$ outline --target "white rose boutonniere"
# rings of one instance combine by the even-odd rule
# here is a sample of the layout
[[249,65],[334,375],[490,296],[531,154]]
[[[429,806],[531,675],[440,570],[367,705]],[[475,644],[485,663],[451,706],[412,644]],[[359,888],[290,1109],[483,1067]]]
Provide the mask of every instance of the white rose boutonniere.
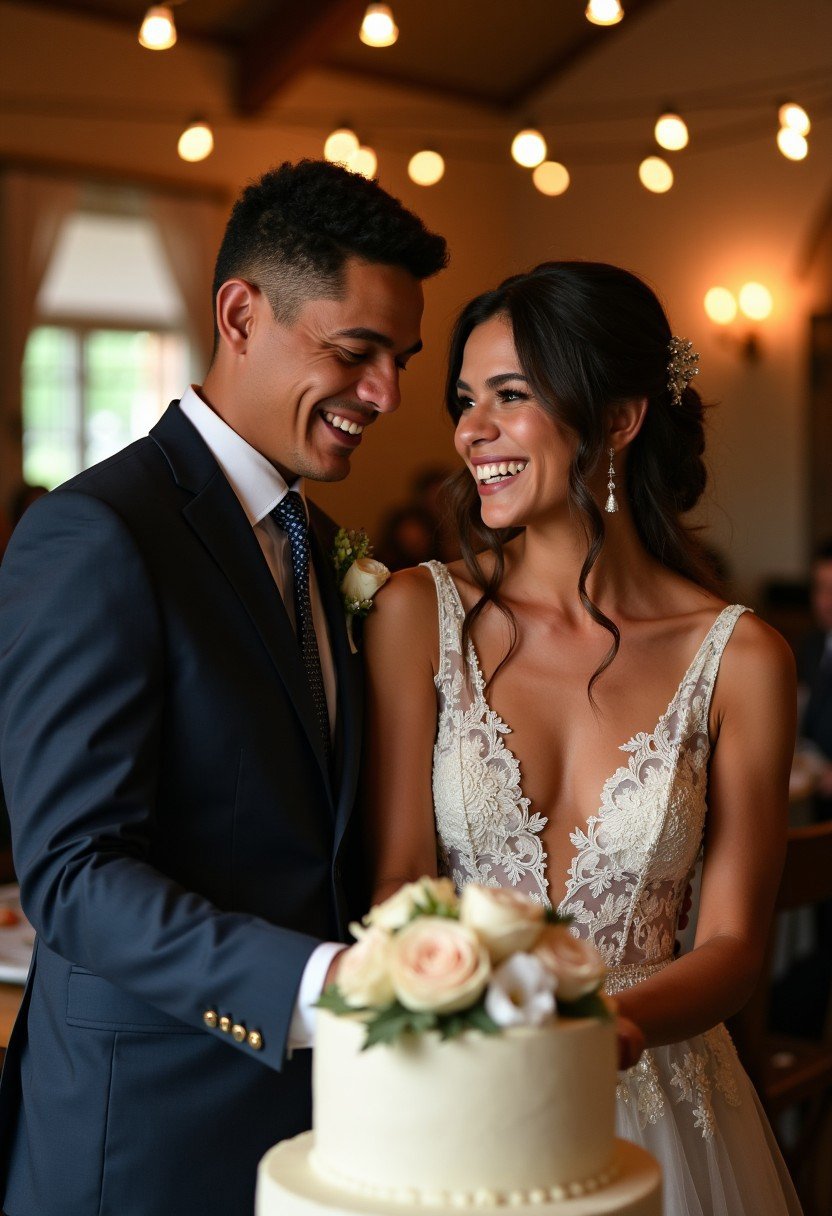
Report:
[[372,547],[365,530],[346,530],[341,527],[336,534],[332,557],[347,617],[347,631],[352,654],[356,653],[352,630],[353,617],[365,618],[373,606],[373,597],[390,577],[390,571],[384,564],[372,558]]

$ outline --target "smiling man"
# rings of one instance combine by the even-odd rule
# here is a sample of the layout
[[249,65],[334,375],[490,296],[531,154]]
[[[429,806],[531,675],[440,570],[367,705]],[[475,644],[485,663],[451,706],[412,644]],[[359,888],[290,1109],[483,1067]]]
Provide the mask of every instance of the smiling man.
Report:
[[399,405],[399,374],[421,345],[422,281],[446,264],[445,242],[375,184],[322,161],[280,166],[244,191],[229,220],[214,275],[216,350],[203,386],[188,389],[149,436],[47,496],[26,513],[0,570],[0,770],[8,801],[23,905],[37,932],[35,955],[0,1086],[0,1176],[8,1216],[233,1216],[252,1211],[256,1162],[270,1144],[309,1127],[311,1012],[352,916],[364,910],[351,812],[356,784],[362,711],[359,662],[351,654],[329,554],[336,526],[305,499],[305,480],[344,479],[365,430]]

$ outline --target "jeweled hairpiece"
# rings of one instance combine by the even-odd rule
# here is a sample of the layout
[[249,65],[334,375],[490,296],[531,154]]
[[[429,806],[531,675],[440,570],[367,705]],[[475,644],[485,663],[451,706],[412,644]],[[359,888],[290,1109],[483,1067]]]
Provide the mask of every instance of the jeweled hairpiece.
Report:
[[699,374],[699,354],[693,350],[693,345],[691,341],[673,335],[668,345],[669,360],[667,370],[668,379],[667,384],[673,406],[681,405],[682,394],[692,378]]

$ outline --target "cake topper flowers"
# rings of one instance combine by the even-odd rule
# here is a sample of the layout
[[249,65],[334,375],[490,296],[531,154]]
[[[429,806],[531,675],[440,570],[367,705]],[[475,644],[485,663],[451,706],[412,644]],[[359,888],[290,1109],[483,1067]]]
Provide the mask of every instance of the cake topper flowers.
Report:
[[336,1014],[360,1016],[367,1026],[364,1047],[396,1041],[401,1035],[437,1030],[443,1039],[454,1038],[470,1028],[490,1035],[512,1026],[539,1026],[555,1017],[610,1017],[609,1009],[600,993],[605,967],[593,944],[572,936],[563,917],[513,890],[468,884],[458,897],[449,878],[425,878],[403,887],[350,928],[358,943],[344,954],[336,983],[328,987],[317,1004]]
[[347,630],[351,653],[356,654],[356,647],[353,638],[353,617],[365,618],[373,607],[373,597],[390,577],[390,571],[385,565],[372,557],[372,546],[364,529],[352,530],[341,528],[336,533],[332,557],[347,617]]

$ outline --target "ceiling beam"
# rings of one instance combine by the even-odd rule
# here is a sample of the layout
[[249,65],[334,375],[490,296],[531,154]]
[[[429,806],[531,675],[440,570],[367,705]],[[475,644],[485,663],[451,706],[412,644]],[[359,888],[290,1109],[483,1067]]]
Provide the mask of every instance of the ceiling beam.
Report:
[[366,3],[361,0],[291,0],[280,5],[278,14],[271,16],[248,35],[236,58],[237,73],[236,104],[240,113],[253,116],[273,101],[298,73],[321,62],[332,45],[352,27],[357,35]]

